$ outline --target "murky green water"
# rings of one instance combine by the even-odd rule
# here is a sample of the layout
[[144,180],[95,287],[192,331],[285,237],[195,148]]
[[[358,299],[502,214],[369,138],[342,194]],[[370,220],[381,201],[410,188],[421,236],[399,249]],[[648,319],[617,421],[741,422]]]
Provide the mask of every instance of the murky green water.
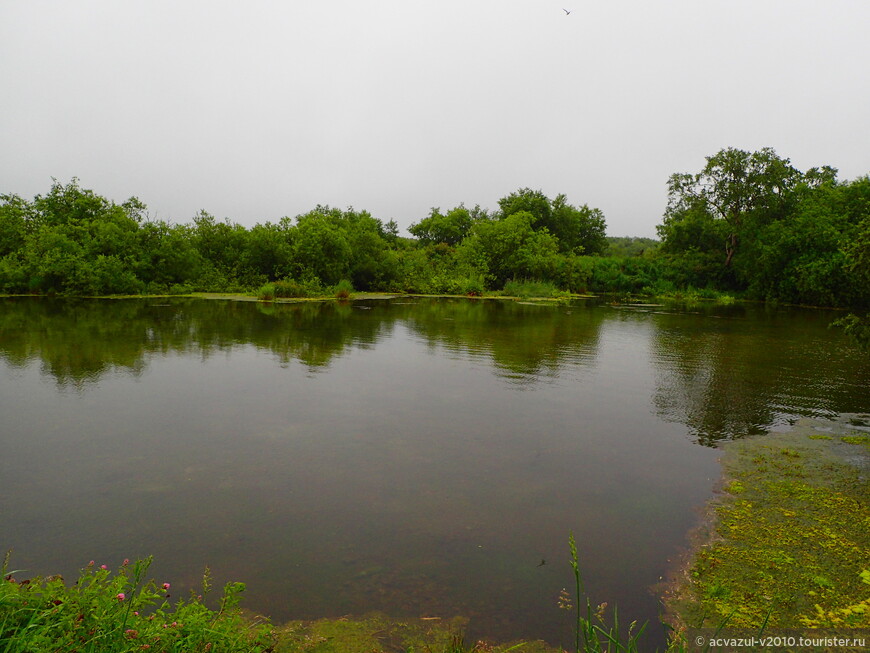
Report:
[[495,638],[534,637],[569,643],[568,615],[556,608],[559,591],[571,585],[567,538],[574,531],[591,600],[617,603],[623,618],[656,619],[659,605],[650,590],[679,552],[718,476],[716,440],[785,427],[794,416],[870,411],[870,360],[827,326],[833,315],[821,311],[728,307],[682,311],[660,307],[560,306],[483,301],[406,299],[345,304],[278,305],[200,300],[72,301],[7,297],[0,306],[0,546],[14,549],[14,567],[71,577],[90,560],[116,565],[126,558],[154,554],[157,579],[193,586],[208,563],[218,583],[232,579],[248,583],[247,606],[280,620],[382,611],[401,617],[468,615],[473,633]]

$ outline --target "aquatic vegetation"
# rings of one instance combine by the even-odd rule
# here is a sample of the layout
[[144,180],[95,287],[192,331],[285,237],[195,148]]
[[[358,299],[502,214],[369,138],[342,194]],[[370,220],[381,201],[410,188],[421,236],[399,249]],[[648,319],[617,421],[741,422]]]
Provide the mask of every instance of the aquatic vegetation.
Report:
[[695,627],[713,627],[724,618],[729,618],[729,627],[758,628],[761,623],[777,628],[826,627],[870,627],[870,575],[867,571],[867,561],[870,557],[870,512],[865,499],[869,484],[863,469],[869,462],[841,452],[844,443],[865,443],[868,439],[858,436],[818,436],[807,424],[799,425],[794,433],[744,439],[728,444],[724,464],[727,475],[731,478],[714,510],[715,527],[707,544],[698,551],[688,573],[688,584],[672,604],[682,623]]
[[387,651],[406,651],[410,653],[506,653],[517,650],[527,653],[562,653],[540,641],[526,641],[502,644],[494,644],[478,640],[471,643],[466,641],[464,632],[466,620],[459,618],[447,619],[427,618],[396,620],[380,613],[373,613],[356,618],[321,619],[307,622],[293,621],[277,629],[277,651],[300,652],[315,651],[319,653],[369,653]]
[[745,487],[741,481],[735,479],[730,482],[726,487],[727,491],[733,494],[739,494],[745,491]]

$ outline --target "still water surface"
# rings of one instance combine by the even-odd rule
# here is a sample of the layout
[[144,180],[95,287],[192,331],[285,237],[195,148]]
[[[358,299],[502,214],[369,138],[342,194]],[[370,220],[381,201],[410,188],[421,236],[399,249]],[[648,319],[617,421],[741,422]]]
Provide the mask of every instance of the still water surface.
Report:
[[196,586],[206,563],[219,583],[234,579],[247,583],[246,606],[281,620],[383,611],[396,617],[465,615],[474,636],[544,638],[555,644],[571,642],[568,615],[556,607],[559,591],[571,585],[567,535],[576,534],[589,599],[618,605],[622,616],[655,622],[660,607],[650,587],[666,574],[717,481],[717,441],[786,427],[796,416],[870,411],[868,358],[827,325],[835,315],[819,311],[735,306],[702,308],[622,307],[580,302],[565,306],[483,301],[410,299],[366,302],[282,305],[182,299],[94,301],[0,298],[0,546],[15,549],[13,567],[73,577],[91,559],[116,567],[124,559],[154,554],[153,575],[177,588]]

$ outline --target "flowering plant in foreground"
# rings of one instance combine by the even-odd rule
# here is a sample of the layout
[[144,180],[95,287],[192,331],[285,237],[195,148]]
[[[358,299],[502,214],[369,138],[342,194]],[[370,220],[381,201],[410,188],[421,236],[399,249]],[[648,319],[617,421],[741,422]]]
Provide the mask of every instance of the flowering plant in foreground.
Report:
[[169,582],[158,585],[152,580],[144,581],[151,557],[131,563],[127,559],[115,574],[104,565],[87,564],[74,584],[68,586],[58,576],[20,580],[15,577],[22,572],[8,571],[8,553],[0,574],[0,639],[5,645],[4,653],[23,652],[121,651],[178,652],[184,651],[265,652],[273,649],[272,627],[267,622],[253,622],[242,617],[238,605],[245,584],[232,582],[225,586],[218,611],[207,608],[202,600],[210,588],[209,571],[203,576],[203,594],[169,604]]

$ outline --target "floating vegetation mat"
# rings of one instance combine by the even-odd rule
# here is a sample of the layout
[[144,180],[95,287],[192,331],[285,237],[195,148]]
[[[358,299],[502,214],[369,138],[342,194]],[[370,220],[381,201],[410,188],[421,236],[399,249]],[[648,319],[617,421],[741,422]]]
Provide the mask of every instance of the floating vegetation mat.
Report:
[[870,416],[851,414],[833,420],[801,419],[790,431],[732,441],[723,447],[723,488],[717,499],[712,503],[692,558],[686,563],[665,599],[677,627],[716,628],[727,621],[728,628],[789,628],[870,628]]

